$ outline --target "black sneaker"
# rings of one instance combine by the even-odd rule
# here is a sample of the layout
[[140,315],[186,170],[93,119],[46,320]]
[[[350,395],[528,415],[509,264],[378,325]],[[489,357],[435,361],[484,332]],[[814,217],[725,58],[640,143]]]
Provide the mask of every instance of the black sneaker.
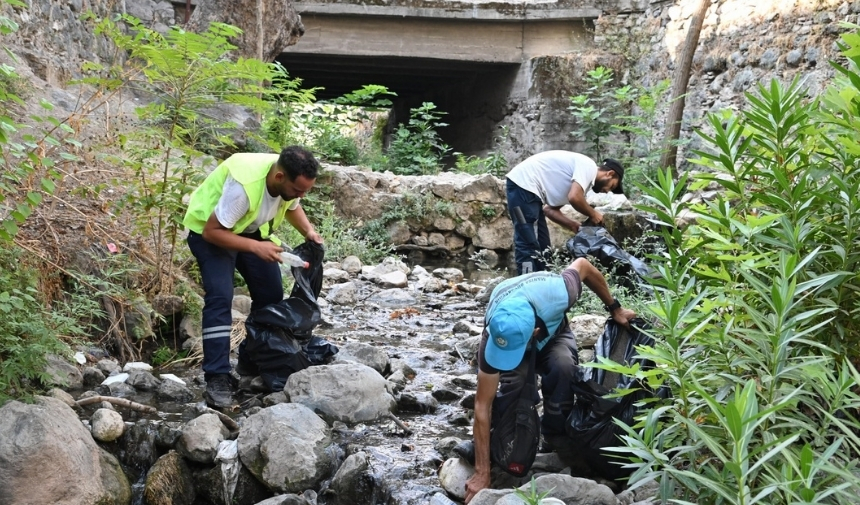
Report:
[[210,407],[217,408],[231,408],[233,405],[232,392],[233,394],[233,382],[230,374],[216,374],[206,381],[206,388],[203,397],[206,402]]
[[474,442],[471,440],[464,440],[460,442],[452,449],[455,454],[462,458],[470,464],[474,466],[475,462],[475,455]]

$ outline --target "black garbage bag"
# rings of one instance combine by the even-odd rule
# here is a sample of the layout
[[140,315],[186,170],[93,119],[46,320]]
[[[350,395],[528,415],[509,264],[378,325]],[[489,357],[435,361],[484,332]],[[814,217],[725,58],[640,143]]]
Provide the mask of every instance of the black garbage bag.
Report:
[[590,256],[594,258],[605,268],[613,269],[624,278],[634,277],[636,283],[629,287],[638,287],[649,293],[653,291],[644,279],[652,275],[652,271],[644,261],[629,254],[622,249],[606,228],[595,226],[581,226],[578,233],[566,241],[566,248],[571,255],[576,258]]
[[[575,381],[570,385],[576,394],[576,402],[568,418],[566,428],[571,451],[596,474],[608,480],[622,480],[628,477],[632,470],[621,467],[618,459],[605,452],[605,448],[623,445],[618,437],[624,432],[614,421],[619,420],[630,426],[639,410],[635,404],[649,398],[667,398],[669,394],[668,388],[652,391],[633,377],[597,368],[583,368],[583,375],[580,381]],[[639,364],[642,369],[654,368],[654,362],[637,356],[635,347],[639,345],[653,345],[653,339],[635,328],[626,329],[610,318],[605,325],[604,333],[595,346],[595,361],[599,356],[628,365]],[[621,397],[604,398],[615,389],[636,389],[636,391]],[[646,322],[638,320],[634,324],[642,328]]]
[[324,250],[322,246],[313,242],[305,242],[292,251],[310,264],[308,268],[292,267],[295,283],[289,297],[277,303],[269,305],[250,314],[245,323],[246,333],[242,355],[247,361],[242,366],[257,371],[267,387],[274,391],[282,391],[289,375],[310,366],[325,363],[338,352],[338,348],[324,339],[313,336],[312,332],[322,319],[317,300],[322,286]]

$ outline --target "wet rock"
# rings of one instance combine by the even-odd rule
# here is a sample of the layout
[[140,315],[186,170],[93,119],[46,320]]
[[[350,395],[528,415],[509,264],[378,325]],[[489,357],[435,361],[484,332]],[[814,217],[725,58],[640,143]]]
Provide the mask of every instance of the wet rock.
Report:
[[376,293],[368,299],[369,302],[377,304],[381,306],[395,308],[408,306],[416,304],[417,302],[416,298],[410,293],[403,289],[386,289]]
[[[548,474],[536,477],[533,482],[538,493],[548,493],[547,497],[556,498],[569,505],[617,505],[618,502],[613,492],[606,486],[587,479],[558,474]],[[506,492],[504,497],[496,501],[478,500],[482,493],[479,493],[469,504],[483,505],[498,504],[512,505],[521,501],[513,492]],[[531,488],[531,482],[518,487],[520,491],[528,493]]]
[[132,370],[130,373],[126,383],[141,391],[151,391],[157,389],[161,382],[161,381],[148,371],[140,370]]
[[288,395],[292,402],[304,405],[328,419],[352,423],[375,420],[390,413],[395,405],[395,399],[387,392],[387,381],[374,369],[358,363],[337,363],[329,365],[314,366],[290,375],[284,390]]
[[436,412],[438,408],[438,402],[431,394],[425,393],[404,393],[400,395],[397,405],[400,411],[405,412],[430,413]]
[[59,356],[49,354],[46,358],[46,365],[45,372],[48,378],[47,385],[60,386],[69,389],[79,389],[83,387],[83,375],[77,367]]
[[327,498],[326,502],[335,505],[373,505],[374,487],[375,480],[369,472],[370,466],[368,455],[362,451],[348,456],[333,477],[330,489],[334,496]]
[[282,493],[300,492],[309,488],[315,488],[334,468],[334,458],[330,451],[331,441],[329,426],[308,408],[298,403],[287,403],[265,408],[247,418],[238,438],[240,460],[253,474],[271,490]]
[[182,430],[182,434],[177,444],[177,449],[182,455],[191,460],[202,463],[211,463],[216,455],[218,446],[229,435],[229,431],[215,414],[204,414],[186,423]]
[[287,403],[289,400],[286,394],[282,391],[276,392],[266,395],[262,400],[262,406],[267,407],[283,403]]
[[458,321],[454,326],[452,330],[454,334],[462,333],[466,333],[470,335],[480,335],[483,329],[481,326],[475,325],[470,323],[466,321]]
[[442,387],[435,386],[431,394],[434,398],[441,402],[450,402],[459,399],[461,395],[455,391]]
[[[123,381],[119,382],[104,383],[95,390],[102,396],[110,396],[120,398],[127,398],[134,397],[138,392],[131,386]],[[105,380],[111,380],[109,378]]]
[[400,271],[396,271],[394,272],[390,272],[375,278],[374,281],[382,287],[385,288],[404,288],[408,286],[408,282],[406,274]]
[[194,398],[194,394],[188,387],[173,380],[164,380],[157,386],[156,393],[156,398],[161,401],[180,403],[191,402]]
[[467,427],[472,425],[472,419],[467,414],[463,412],[456,411],[451,413],[448,417],[448,422],[453,426],[463,427]]
[[454,268],[438,268],[432,271],[432,275],[441,279],[455,283],[460,282],[464,279],[464,275],[461,269]]
[[326,283],[334,284],[346,282],[350,281],[350,273],[344,270],[332,268],[328,268],[323,271],[324,279]]
[[125,429],[125,425],[121,414],[113,410],[101,408],[95,411],[91,418],[92,434],[96,440],[104,442],[111,442],[121,437]]
[[471,392],[466,394],[460,402],[459,405],[464,408],[470,410],[474,410],[475,400],[475,392]]
[[156,436],[155,441],[157,446],[162,447],[173,447],[182,435],[182,426],[173,422],[165,422],[163,423],[159,423],[156,427]]
[[465,499],[465,487],[466,481],[474,475],[475,471],[472,465],[458,457],[447,459],[439,471],[439,478],[441,485],[449,495],[454,496],[460,500]]
[[100,385],[104,381],[105,377],[104,373],[96,367],[85,367],[82,371],[83,382],[83,386],[89,388],[94,387]]
[[474,374],[467,374],[461,375],[452,378],[452,383],[459,387],[470,390],[475,390],[477,387],[477,376]]
[[131,487],[116,458],[101,449],[73,410],[63,402],[54,398],[37,396],[32,404],[11,401],[0,407],[0,471],[0,494],[7,505],[62,503],[68,505],[87,505],[95,503],[125,505],[131,502]]
[[485,287],[476,295],[475,299],[480,303],[488,303],[493,289],[505,279],[504,277],[496,277],[489,281]]
[[352,275],[355,275],[361,272],[362,266],[363,266],[361,260],[356,256],[348,256],[341,261],[341,268],[346,271]]
[[147,475],[144,491],[144,498],[147,505],[193,505],[196,495],[191,472],[184,460],[177,452],[171,451],[157,460]]
[[122,370],[117,361],[112,359],[102,359],[97,362],[96,367],[103,372],[105,376],[109,376],[118,374],[122,372]]
[[433,277],[428,277],[419,281],[416,285],[417,288],[425,292],[430,293],[439,293],[445,291],[448,287],[448,283],[442,279]]
[[453,450],[459,443],[463,442],[463,439],[454,436],[451,436],[440,439],[434,446],[434,449],[442,455],[444,459],[447,459],[455,456]]
[[352,282],[345,282],[347,283],[338,284],[331,287],[326,296],[326,300],[333,304],[340,305],[351,306],[356,303],[357,295],[357,286]]
[[336,356],[336,362],[354,362],[362,364],[374,369],[381,374],[385,374],[388,370],[389,366],[389,358],[387,353],[381,348],[360,342],[349,342],[339,347],[340,350]]

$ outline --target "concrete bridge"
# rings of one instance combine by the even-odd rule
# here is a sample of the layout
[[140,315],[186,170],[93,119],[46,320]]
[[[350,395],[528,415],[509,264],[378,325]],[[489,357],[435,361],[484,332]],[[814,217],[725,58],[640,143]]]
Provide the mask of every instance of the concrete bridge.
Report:
[[649,0],[456,1],[444,0],[359,0],[349,1],[294,0],[293,5],[301,15],[306,32],[296,45],[289,47],[278,59],[294,77],[302,77],[305,87],[322,86],[319,98],[331,98],[359,88],[365,84],[383,84],[398,95],[394,111],[396,123],[408,121],[408,109],[430,100],[448,114],[444,121],[450,125],[440,134],[455,150],[469,154],[481,153],[490,148],[496,126],[510,108],[510,102],[526,98],[531,86],[527,63],[532,57],[588,50],[593,40],[593,21],[604,12],[642,11]]

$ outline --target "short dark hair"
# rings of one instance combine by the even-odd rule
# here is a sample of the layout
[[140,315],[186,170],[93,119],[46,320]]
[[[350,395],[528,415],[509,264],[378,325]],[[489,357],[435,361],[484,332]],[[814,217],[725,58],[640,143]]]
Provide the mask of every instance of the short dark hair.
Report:
[[624,175],[624,169],[622,165],[616,160],[609,158],[603,160],[602,164],[599,168],[605,171],[614,171],[618,175],[619,179],[619,183],[613,191],[613,193],[618,194],[623,194],[623,188],[622,184]]
[[285,173],[292,182],[300,175],[310,179],[317,179],[319,168],[319,163],[310,151],[300,146],[295,145],[284,148],[280,153],[277,164]]

